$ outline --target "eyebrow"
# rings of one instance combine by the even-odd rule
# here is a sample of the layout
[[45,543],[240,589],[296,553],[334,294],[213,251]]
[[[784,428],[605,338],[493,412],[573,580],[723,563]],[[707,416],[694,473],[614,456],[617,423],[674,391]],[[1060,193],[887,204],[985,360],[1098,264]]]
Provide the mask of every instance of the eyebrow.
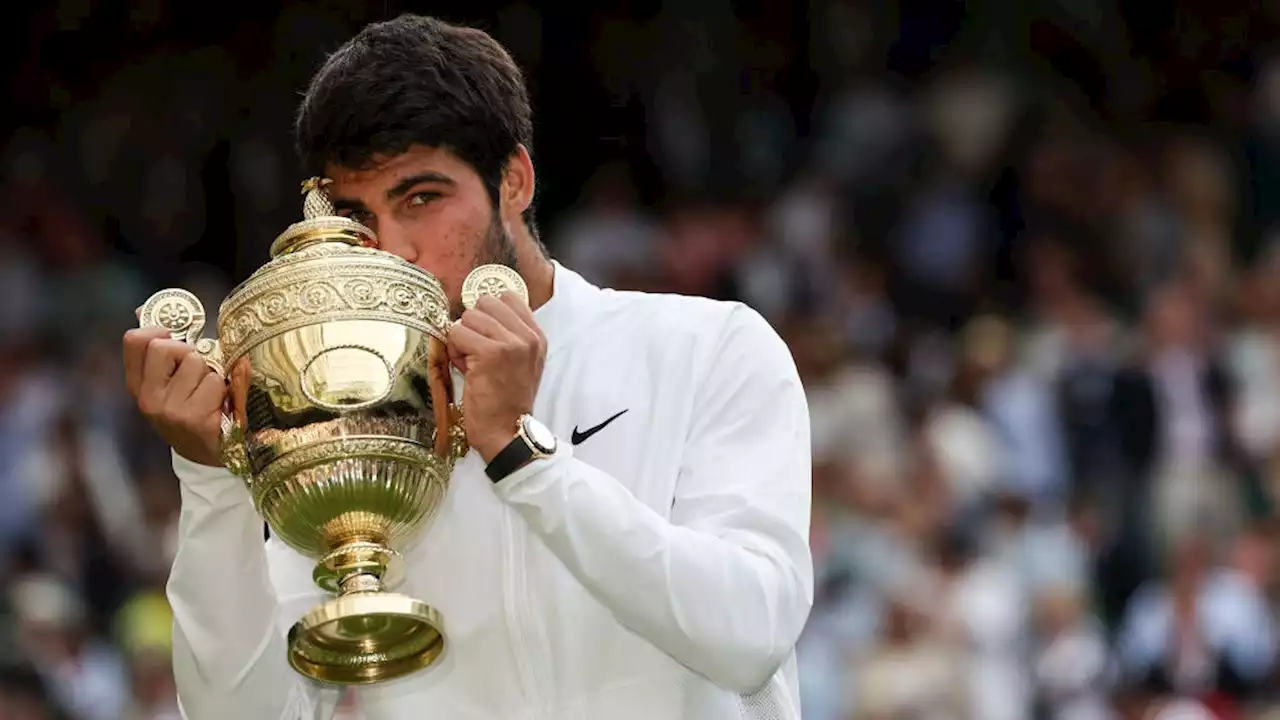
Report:
[[330,198],[335,211],[362,212],[367,209],[363,202],[355,199],[343,198]]
[[434,171],[425,171],[402,179],[385,193],[388,200],[394,200],[406,194],[417,185],[424,183],[437,183],[456,187],[456,182],[448,176]]
[[[434,171],[425,171],[404,178],[386,192],[386,199],[395,200],[405,195],[417,185],[425,183],[437,183],[455,187],[458,183],[447,175]],[[331,201],[336,211],[361,212],[367,212],[367,206],[361,201],[355,198],[333,197]]]

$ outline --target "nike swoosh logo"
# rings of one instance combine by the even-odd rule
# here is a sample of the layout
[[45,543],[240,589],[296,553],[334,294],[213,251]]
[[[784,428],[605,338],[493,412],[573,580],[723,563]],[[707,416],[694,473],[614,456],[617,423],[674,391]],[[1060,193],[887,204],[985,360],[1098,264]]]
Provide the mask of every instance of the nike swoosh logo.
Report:
[[619,417],[629,410],[624,409],[597,425],[581,433],[576,426],[572,432],[571,437],[571,444],[576,446],[582,443],[595,434],[599,432]]

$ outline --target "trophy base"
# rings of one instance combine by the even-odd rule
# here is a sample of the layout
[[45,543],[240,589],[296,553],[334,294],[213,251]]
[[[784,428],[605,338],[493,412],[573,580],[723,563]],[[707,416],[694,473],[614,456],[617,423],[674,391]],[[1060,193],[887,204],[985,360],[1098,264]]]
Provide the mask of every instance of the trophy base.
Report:
[[308,613],[291,628],[288,635],[289,662],[297,672],[321,682],[344,685],[367,685],[393,680],[429,667],[439,659],[445,647],[442,618],[438,612],[424,603],[400,594],[377,592],[361,592],[346,595],[329,601]]

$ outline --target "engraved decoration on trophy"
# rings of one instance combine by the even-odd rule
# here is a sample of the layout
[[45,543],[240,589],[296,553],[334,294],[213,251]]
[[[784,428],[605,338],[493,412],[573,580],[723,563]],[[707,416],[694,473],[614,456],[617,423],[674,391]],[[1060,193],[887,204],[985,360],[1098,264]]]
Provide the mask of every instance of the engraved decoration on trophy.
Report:
[[[461,410],[454,394],[445,342],[450,327],[449,302],[437,278],[397,256],[377,249],[374,232],[357,222],[335,214],[323,178],[304,182],[303,220],[291,225],[271,245],[271,259],[231,292],[219,307],[217,340],[199,337],[205,321],[204,307],[192,293],[177,288],[158,291],[139,310],[142,327],[164,327],[195,350],[229,384],[223,426],[222,458],[227,468],[247,482],[256,508],[281,542],[315,561],[314,582],[335,596],[304,615],[288,632],[288,661],[298,672],[322,682],[367,685],[397,678],[433,665],[447,648],[443,617],[425,602],[393,591],[404,577],[404,554],[422,535],[441,506],[455,462],[468,452]],[[504,266],[481,266],[464,282],[464,298],[510,291],[528,300],[521,276]]]

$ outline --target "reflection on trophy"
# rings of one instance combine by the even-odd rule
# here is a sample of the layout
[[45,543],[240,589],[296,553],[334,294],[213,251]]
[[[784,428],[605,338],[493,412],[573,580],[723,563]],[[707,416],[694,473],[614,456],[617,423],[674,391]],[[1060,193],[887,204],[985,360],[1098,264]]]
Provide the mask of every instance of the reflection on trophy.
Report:
[[[397,678],[434,664],[445,648],[444,622],[437,611],[415,598],[390,592],[404,576],[402,555],[426,527],[442,503],[455,461],[468,451],[444,343],[450,326],[448,301],[437,278],[398,257],[374,248],[374,232],[355,221],[334,215],[322,180],[305,182],[304,220],[289,227],[271,246],[271,260],[233,290],[220,307],[217,340],[200,338],[205,311],[193,294],[174,288],[155,293],[140,310],[141,326],[163,326],[188,343],[228,381],[229,399],[223,421],[223,459],[228,469],[246,481],[258,511],[281,541],[317,562],[312,577],[320,587],[337,595],[302,617],[288,632],[289,662],[299,673],[329,683],[368,684]],[[472,293],[526,292],[519,276],[504,267],[482,266],[467,281]]]

